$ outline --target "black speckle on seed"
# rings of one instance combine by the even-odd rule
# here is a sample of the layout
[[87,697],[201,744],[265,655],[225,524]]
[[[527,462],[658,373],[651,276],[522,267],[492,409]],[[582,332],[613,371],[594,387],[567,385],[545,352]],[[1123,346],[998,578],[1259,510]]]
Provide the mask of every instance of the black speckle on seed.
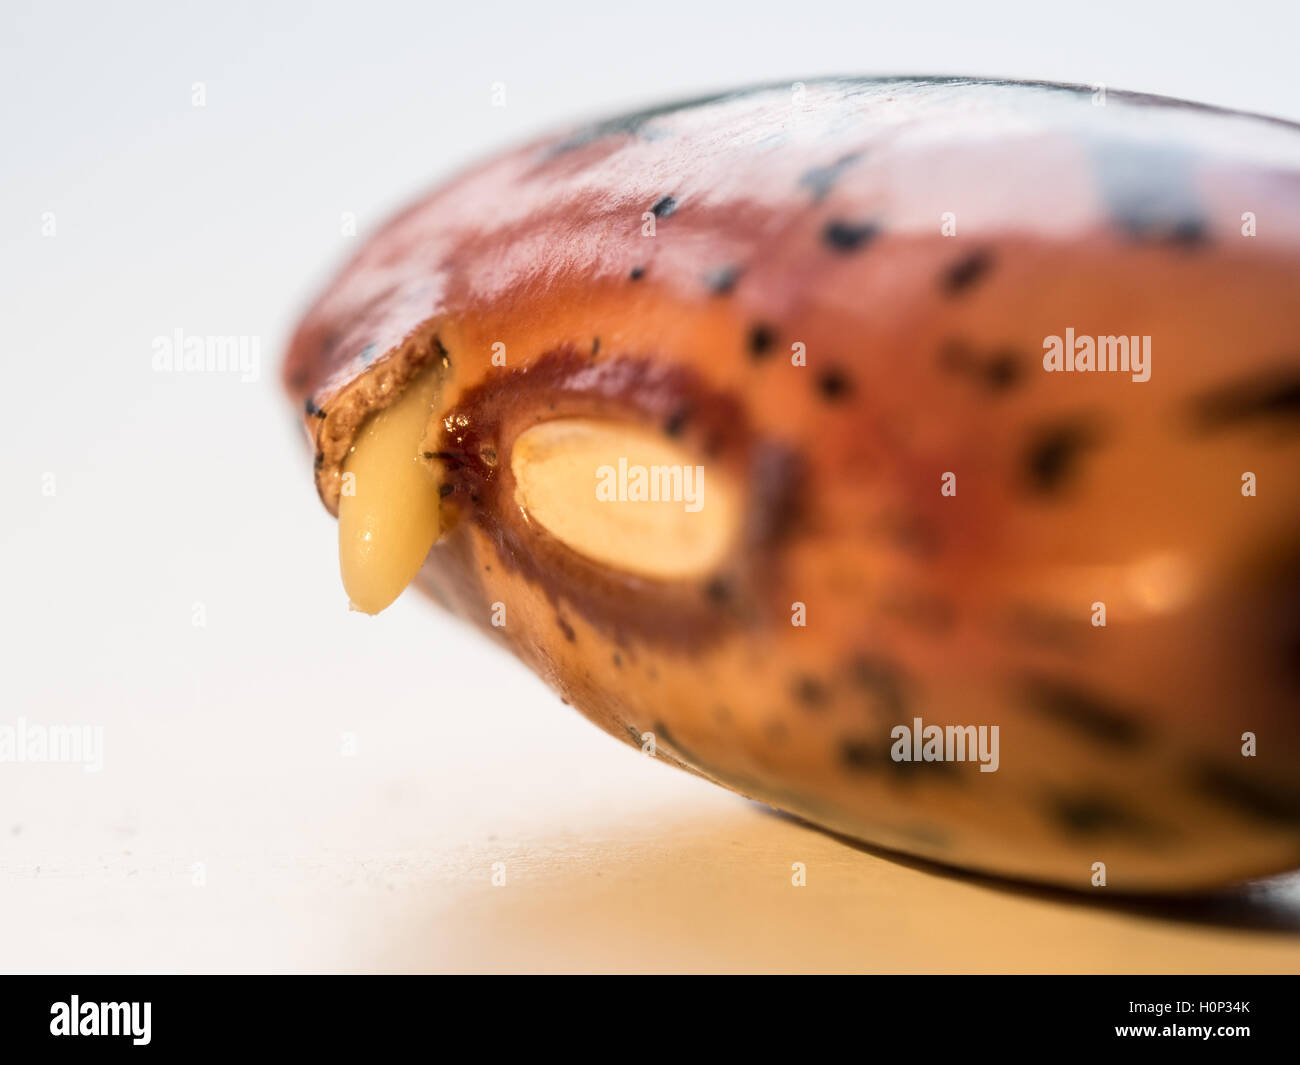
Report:
[[1054,721],[1068,725],[1093,740],[1118,748],[1133,749],[1141,746],[1144,739],[1144,730],[1140,722],[1143,716],[1130,708],[1122,707],[1107,697],[1070,682],[1033,674],[1025,679],[1023,687],[1030,705],[1040,713]]
[[601,342],[599,337],[594,337],[592,343],[591,354],[594,358],[600,351]]
[[985,249],[979,249],[962,257],[945,269],[940,279],[941,289],[951,297],[966,291],[987,275],[993,264],[993,255]]
[[841,370],[837,368],[828,368],[820,373],[816,380],[817,388],[823,399],[829,402],[837,402],[845,399],[852,393],[852,383],[849,377]]
[[670,413],[664,424],[664,432],[671,437],[678,437],[682,435],[689,417],[689,413],[686,407],[678,407]]
[[729,603],[733,596],[733,590],[729,581],[722,577],[713,577],[705,584],[704,593],[709,602],[719,606]]
[[1091,793],[1079,794],[1054,793],[1047,797],[1046,811],[1051,820],[1072,836],[1085,837],[1112,834],[1147,836],[1150,831],[1142,819],[1112,800]]
[[757,361],[762,359],[771,353],[775,340],[774,333],[770,327],[762,323],[755,323],[750,328],[748,335],[748,349],[752,358]]
[[814,676],[805,674],[795,677],[792,686],[792,691],[795,699],[807,709],[817,711],[823,709],[829,701],[829,693],[825,685]]
[[747,509],[746,528],[747,543],[765,547],[775,547],[788,540],[805,521],[808,512],[807,489],[808,482],[807,471],[809,463],[805,456],[783,445],[768,441],[757,445],[751,458],[749,478],[750,503]]
[[998,394],[1008,392],[1022,383],[1024,379],[1023,367],[1025,362],[1019,353],[1008,348],[998,348],[986,357],[978,355],[965,340],[952,339],[943,343],[939,350],[939,365],[942,370],[966,378],[991,393]]
[[994,353],[984,367],[984,380],[990,391],[997,393],[1009,391],[1023,380],[1023,370],[1020,357],[1014,352],[1004,350]]
[[1300,826],[1300,789],[1282,787],[1272,782],[1254,777],[1245,770],[1234,770],[1207,763],[1194,769],[1193,782],[1202,794],[1233,809],[1239,814],[1256,821],[1289,827]]
[[[867,771],[879,768],[881,756],[869,741],[855,738],[846,738],[839,743],[839,759],[842,766],[847,769],[855,771]],[[886,751],[885,757],[889,758]]]
[[899,742],[891,737],[874,744],[861,738],[847,738],[840,743],[840,762],[847,768],[859,771],[885,770],[890,784],[910,786],[923,781],[961,783],[959,763],[940,760],[926,760],[894,759],[893,748]]
[[438,335],[434,335],[433,340],[435,353],[435,357],[439,360],[444,369],[450,365],[450,358],[449,353]]
[[313,417],[322,418],[325,416],[323,411],[317,406],[312,397],[308,397],[305,402],[305,410],[308,415]]
[[1034,433],[1024,453],[1023,472],[1029,489],[1035,494],[1045,496],[1056,495],[1066,487],[1078,471],[1079,460],[1084,452],[1097,443],[1098,435],[1094,427],[1080,422],[1073,422],[1044,426]]
[[667,218],[676,210],[677,202],[674,197],[670,195],[666,195],[657,201],[651,208],[651,212],[658,218]]
[[1133,213],[1115,216],[1116,225],[1133,241],[1170,245],[1176,248],[1193,248],[1205,243],[1208,238],[1204,221],[1193,217],[1169,219],[1145,214],[1143,208],[1139,208]]
[[868,694],[878,712],[897,723],[901,722],[906,713],[906,703],[902,672],[897,665],[877,656],[862,654],[854,657],[848,664],[848,675],[852,684]]
[[617,668],[622,668],[623,662],[622,656],[616,651],[612,656],[612,663]]
[[568,642],[576,642],[576,635],[574,630],[570,624],[562,617],[557,617],[557,623],[559,628]]
[[799,178],[799,185],[811,192],[814,203],[819,203],[825,199],[842,173],[861,157],[861,153],[857,152],[844,155],[830,164],[809,169]]
[[1097,140],[1091,147],[1091,155],[1101,195],[1107,206],[1113,222],[1129,239],[1186,248],[1196,247],[1207,240],[1208,234],[1202,206],[1196,188],[1197,158],[1191,150],[1169,144],[1140,144],[1132,140]]
[[1169,242],[1176,245],[1186,247],[1193,247],[1201,244],[1208,240],[1207,226],[1202,218],[1185,218],[1179,220],[1170,228],[1168,238]]
[[1291,367],[1281,367],[1267,373],[1219,387],[1198,397],[1193,404],[1193,422],[1201,432],[1215,432],[1264,421],[1300,421],[1300,373]]
[[439,485],[439,494],[440,498],[445,498],[453,492],[454,486],[450,483],[445,482]]
[[629,275],[630,280],[637,281],[643,278],[645,274],[645,267],[639,265],[633,267],[630,272]]
[[713,269],[706,274],[704,281],[709,290],[716,295],[725,295],[731,293],[742,272],[739,266],[732,264]]
[[832,250],[842,253],[854,252],[866,246],[878,236],[879,228],[875,222],[850,222],[834,219],[827,222],[822,233],[823,242]]

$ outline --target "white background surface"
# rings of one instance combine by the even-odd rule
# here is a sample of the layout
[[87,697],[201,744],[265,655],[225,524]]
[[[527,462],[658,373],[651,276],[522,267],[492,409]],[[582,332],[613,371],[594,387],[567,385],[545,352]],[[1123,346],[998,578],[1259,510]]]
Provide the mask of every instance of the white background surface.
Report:
[[[333,523],[315,499],[307,454],[277,380],[282,345],[306,300],[355,244],[340,235],[340,215],[354,211],[363,233],[430,182],[481,155],[560,124],[737,84],[837,73],[967,73],[1077,81],[1183,96],[1300,119],[1300,6],[1292,3],[702,3],[27,4],[4,0],[0,13],[0,317],[4,338],[0,481],[0,721],[104,726],[105,768],[0,764],[0,969],[164,969],[698,967],[998,968],[998,944],[933,938],[896,908],[924,896],[1067,946],[1063,968],[1152,968],[1154,958],[1211,967],[1300,967],[1295,930],[1243,935],[1067,908],[1075,931],[1062,931],[1051,904],[946,881],[851,850],[621,748],[583,721],[516,664],[424,602],[406,598],[376,620],[349,613],[338,583]],[[152,339],[173,332],[260,337],[260,379],[152,372]],[[789,862],[816,854],[825,893],[790,902]],[[769,930],[764,948],[731,903],[748,898]],[[510,887],[491,893],[492,862],[507,861]],[[507,107],[491,107],[492,83],[505,82]],[[191,106],[193,82],[206,83],[206,107]],[[356,757],[341,755],[342,733],[357,735]],[[44,213],[54,212],[58,235],[42,235]]]

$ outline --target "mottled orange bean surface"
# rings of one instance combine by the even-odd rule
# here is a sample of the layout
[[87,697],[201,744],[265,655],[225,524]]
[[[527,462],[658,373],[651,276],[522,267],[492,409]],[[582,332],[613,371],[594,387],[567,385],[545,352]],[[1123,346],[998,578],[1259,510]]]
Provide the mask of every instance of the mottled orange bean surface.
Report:
[[[1288,869],[1300,860],[1300,126],[1176,101],[1057,85],[894,77],[821,81],[740,91],[576,128],[509,152],[458,175],[384,225],[327,287],[298,327],[283,373],[316,449],[315,477],[324,504],[336,513],[357,431],[422,373],[440,378],[419,454],[442,498],[437,540],[416,579],[420,587],[503,643],[603,730],[660,758],[850,837],[945,864],[1086,889],[1182,891]],[[563,418],[654,431],[741,495],[733,546],[704,572],[659,580],[574,550],[521,507],[511,448],[528,429]],[[978,758],[900,759],[899,729],[998,729],[996,772]],[[458,666],[432,642],[412,684]]]

